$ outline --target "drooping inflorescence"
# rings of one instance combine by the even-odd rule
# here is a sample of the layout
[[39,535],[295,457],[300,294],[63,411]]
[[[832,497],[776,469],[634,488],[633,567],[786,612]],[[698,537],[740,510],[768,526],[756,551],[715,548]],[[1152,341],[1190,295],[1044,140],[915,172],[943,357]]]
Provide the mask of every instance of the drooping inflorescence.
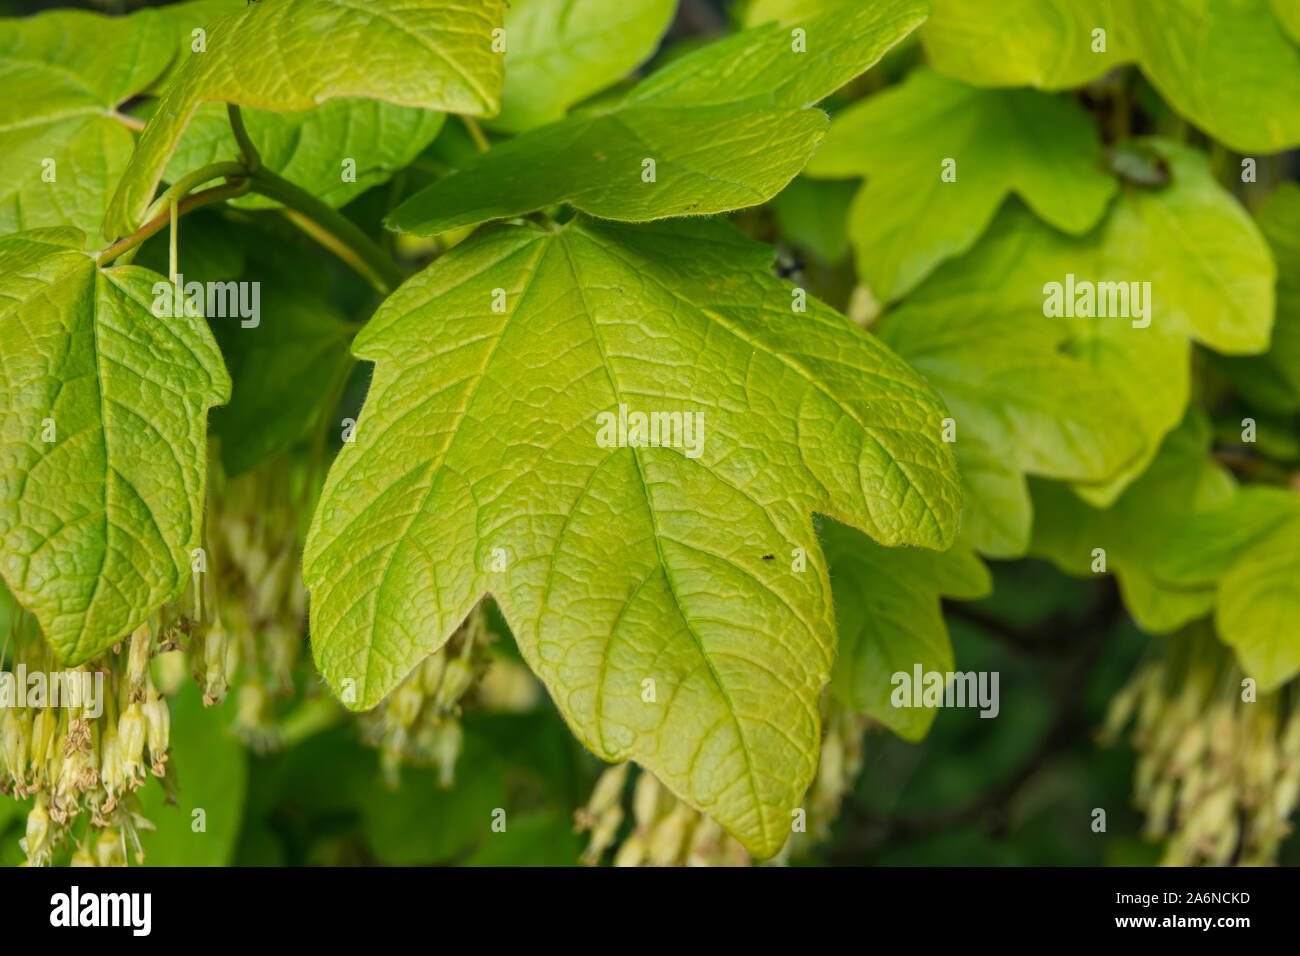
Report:
[[1164,644],[1161,655],[1142,663],[1126,687],[1113,699],[1102,736],[1112,742],[1132,720],[1131,742],[1138,752],[1134,800],[1145,815],[1144,835],[1166,841],[1162,861],[1165,865],[1254,865],[1274,863],[1281,842],[1293,829],[1288,821],[1300,798],[1300,696],[1293,685],[1258,695],[1235,662],[1232,654],[1203,627],[1195,627]]
[[6,672],[4,716],[0,721],[0,792],[19,800],[33,798],[22,843],[28,865],[47,865],[58,847],[75,845],[74,865],[124,865],[128,854],[143,860],[140,832],[153,826],[143,815],[137,791],[153,776],[171,792],[177,783],[170,757],[170,709],[166,698],[156,687],[150,662],[159,650],[152,627],[139,627],[127,641],[75,668],[62,668],[36,633],[14,634],[13,670]]

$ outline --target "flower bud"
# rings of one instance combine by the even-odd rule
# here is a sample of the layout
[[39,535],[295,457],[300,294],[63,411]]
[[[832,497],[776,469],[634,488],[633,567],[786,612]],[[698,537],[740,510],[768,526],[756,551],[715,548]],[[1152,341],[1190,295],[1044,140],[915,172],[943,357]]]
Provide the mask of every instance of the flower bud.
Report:
[[631,763],[625,762],[607,768],[598,779],[585,810],[594,817],[600,817],[606,810],[620,801],[628,772]]
[[169,748],[170,732],[170,712],[166,698],[160,695],[156,695],[142,707],[147,727],[147,743],[154,774],[162,777],[161,766]]
[[444,712],[451,712],[473,683],[475,675],[470,665],[459,657],[448,661],[442,679],[435,697],[435,704],[438,710]]
[[529,711],[539,702],[541,693],[540,686],[526,666],[508,658],[499,657],[492,660],[477,689],[477,700],[486,710],[517,713]]
[[1292,763],[1300,763],[1300,710],[1296,710],[1288,720],[1283,730],[1279,744],[1280,751],[1284,759]]
[[394,690],[390,699],[389,708],[389,713],[394,724],[404,729],[410,728],[415,722],[423,705],[424,697],[418,681],[405,681]]
[[118,730],[116,722],[112,722],[107,725],[101,740],[100,782],[112,802],[116,802],[126,783],[122,768],[122,755],[119,746]]
[[656,823],[651,833],[648,843],[649,863],[654,866],[668,866],[676,864],[683,848],[688,825],[696,814],[687,804],[679,801],[670,814]]
[[1225,761],[1231,759],[1235,745],[1235,723],[1233,705],[1231,701],[1218,700],[1211,708],[1207,717],[1210,754],[1214,760]]
[[281,696],[291,696],[294,690],[293,677],[294,668],[301,654],[302,644],[300,633],[296,628],[289,628],[278,622],[274,622],[267,627],[265,638],[266,644],[267,666],[274,690]]
[[233,563],[241,567],[245,566],[251,538],[251,529],[247,520],[237,515],[230,515],[223,518],[220,523],[227,550]]
[[157,659],[158,682],[161,690],[164,694],[171,695],[178,693],[184,681],[188,667],[188,661],[187,654],[183,651],[172,651],[159,655]]
[[302,581],[301,570],[300,566],[295,562],[286,600],[286,605],[290,618],[295,621],[300,622],[306,618],[309,599],[309,594]]
[[1147,817],[1144,828],[1144,834],[1151,838],[1158,838],[1164,835],[1167,831],[1176,792],[1176,782],[1171,779],[1163,779],[1155,789],[1147,811]]
[[35,783],[40,784],[48,782],[53,773],[53,763],[57,755],[58,720],[53,709],[48,707],[40,710],[33,721],[33,730],[31,748],[31,761]]
[[240,685],[237,691],[236,725],[244,729],[255,729],[261,726],[264,721],[264,705],[266,696],[262,687],[254,681],[249,681]]
[[260,581],[265,577],[269,563],[269,558],[264,545],[260,540],[250,540],[250,543],[243,557],[244,578],[249,581]]
[[447,660],[445,650],[441,650],[433,654],[426,656],[421,663],[419,671],[419,683],[425,694],[432,697],[436,694],[442,679]]
[[122,831],[116,827],[103,829],[96,843],[95,850],[96,863],[100,867],[126,867],[126,862]]
[[138,703],[132,703],[119,717],[117,731],[122,774],[127,781],[144,777],[146,772],[143,763],[143,756],[147,734],[147,723]]
[[644,838],[638,832],[634,832],[621,844],[615,855],[613,862],[614,867],[636,867],[641,866],[646,856],[647,848]]
[[1231,830],[1235,835],[1237,815],[1236,797],[1232,788],[1225,786],[1207,796],[1200,804],[1195,817],[1188,827],[1199,834],[1216,834],[1225,830]]
[[1289,769],[1279,780],[1273,794],[1273,815],[1279,823],[1285,822],[1291,815],[1300,799],[1300,764]]
[[818,770],[815,783],[814,795],[820,806],[832,810],[838,806],[839,798],[846,788],[843,760],[844,756],[843,742],[837,727],[832,727],[822,742]]
[[433,745],[434,757],[438,767],[440,787],[449,788],[454,785],[454,776],[456,764],[461,751],[463,740],[463,730],[459,721],[454,718],[442,721],[436,728]]
[[49,863],[53,851],[51,822],[47,809],[45,794],[40,794],[27,818],[24,838],[19,841],[20,848],[26,853],[27,862],[32,866],[43,866]]
[[1179,815],[1186,816],[1192,806],[1199,802],[1209,792],[1215,788],[1216,779],[1202,762],[1190,766],[1182,778],[1177,801]]
[[1196,762],[1207,748],[1208,734],[1205,723],[1198,721],[1187,728],[1175,746],[1172,756],[1173,769],[1175,773],[1181,772]]
[[622,807],[616,804],[607,808],[599,817],[593,830],[588,846],[581,857],[581,861],[587,865],[596,865],[605,851],[612,843],[622,822],[624,814]]
[[693,829],[687,855],[687,865],[697,867],[714,865],[719,852],[724,833],[720,825],[710,817],[702,816],[699,822]]
[[229,634],[219,622],[211,628],[204,636],[202,647],[202,681],[205,705],[212,706],[223,701],[229,689],[227,658],[232,642]]
[[4,716],[0,723],[0,761],[12,777],[21,784],[26,778],[26,771],[32,731],[30,719],[25,709],[5,708]]
[[1104,744],[1108,745],[1114,742],[1133,716],[1139,701],[1143,687],[1140,682],[1135,680],[1128,683],[1117,693],[1108,706],[1103,726],[1098,735]]
[[126,675],[129,701],[138,701],[144,699],[146,684],[149,680],[151,655],[153,644],[153,635],[149,625],[142,625],[131,635]]
[[1166,677],[1166,670],[1163,664],[1153,666],[1141,675],[1144,691],[1138,710],[1138,727],[1140,731],[1148,731],[1160,723],[1167,703],[1163,688]]
[[402,757],[401,752],[391,747],[384,747],[380,752],[379,764],[382,776],[387,787],[392,790],[396,790],[400,787],[401,779]]
[[269,564],[263,576],[250,579],[256,582],[253,589],[253,606],[255,616],[260,619],[275,618],[284,601],[291,567],[291,553],[288,548],[279,552]]
[[88,837],[85,843],[78,842],[77,847],[71,858],[69,866],[74,867],[95,867],[97,864]]
[[647,828],[656,821],[659,811],[661,793],[667,796],[656,778],[650,772],[642,770],[638,776],[634,791],[633,802],[634,815],[638,828]]

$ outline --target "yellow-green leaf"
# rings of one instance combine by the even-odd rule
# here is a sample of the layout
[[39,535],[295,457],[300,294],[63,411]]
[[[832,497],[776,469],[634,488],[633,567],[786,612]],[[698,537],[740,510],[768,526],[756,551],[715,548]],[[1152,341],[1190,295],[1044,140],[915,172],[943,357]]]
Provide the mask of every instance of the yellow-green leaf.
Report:
[[916,70],[900,85],[855,104],[834,117],[832,128],[808,166],[808,175],[829,178],[865,177],[867,181],[849,208],[849,232],[855,247],[858,272],[882,303],[899,298],[917,285],[939,262],[967,251],[981,235],[1006,197],[1014,191],[1047,223],[1072,234],[1084,233],[1099,221],[1115,191],[1116,179],[1103,171],[1100,139],[1087,114],[1073,102],[1031,90],[987,90],[962,84],[928,70]]
[[503,143],[404,202],[387,220],[392,228],[427,236],[497,218],[509,218],[565,202],[593,215],[625,222],[708,214],[760,204],[779,192],[800,170],[827,129],[826,115],[811,106],[868,68],[925,19],[923,0],[883,0],[871,4],[851,3],[802,19],[803,47],[788,28],[774,24],[749,29],[674,60],[614,102],[591,107]]
[[1033,86],[1054,91],[1080,86],[1124,63],[1135,61],[1172,108],[1213,137],[1242,152],[1274,152],[1300,144],[1300,42],[1293,0],[1026,0],[932,0],[933,15],[921,34],[933,68],[954,78],[983,86]]
[[[356,354],[377,364],[355,435],[332,467],[307,542],[303,577],[311,591],[313,653],[332,687],[353,707],[372,707],[424,656],[441,645],[484,593],[494,595],[527,659],[582,742],[606,760],[634,759],[765,857],[777,851],[818,760],[818,698],[830,675],[835,646],[830,586],[811,517],[820,511],[860,528],[881,543],[948,547],[956,531],[960,493],[950,448],[939,439],[940,401],[910,368],[850,321],[814,301],[795,314],[793,288],[770,273],[771,249],[743,237],[726,223],[706,220],[627,226],[580,218],[564,226],[502,225],[478,232],[397,290],[357,338]],[[621,443],[617,425],[621,410],[664,416],[658,446]]]
[[92,234],[98,232],[110,193],[127,164],[133,141],[131,131],[115,116],[118,107],[148,86],[174,58],[173,34],[165,21],[150,9],[127,17],[108,17],[83,11],[56,11],[21,20],[0,19],[0,234],[51,226],[72,226]]
[[338,0],[260,0],[209,24],[205,52],[192,54],[168,88],[140,138],[123,181],[111,203],[105,223],[105,239],[128,233],[138,226],[169,159],[200,102],[220,101],[267,110],[292,111],[311,109],[331,98],[371,98],[396,105],[484,116],[495,114],[500,106],[502,55],[491,49],[491,31],[500,27],[503,0],[372,0],[362,5]]
[[0,568],[2,575],[19,602],[38,618],[44,637],[67,664],[77,664],[114,643],[183,591],[190,573],[192,549],[199,547],[205,479],[207,410],[228,398],[230,383],[215,342],[202,318],[158,318],[151,312],[160,275],[134,265],[102,269],[82,250],[84,236],[72,229],[47,229],[0,237]]

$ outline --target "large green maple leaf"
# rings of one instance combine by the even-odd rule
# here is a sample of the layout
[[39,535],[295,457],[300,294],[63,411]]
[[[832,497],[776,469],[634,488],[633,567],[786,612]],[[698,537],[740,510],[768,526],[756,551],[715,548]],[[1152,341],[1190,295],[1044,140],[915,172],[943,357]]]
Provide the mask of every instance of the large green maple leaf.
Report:
[[[985,0],[933,0],[933,15],[921,33],[932,67],[968,83],[996,86],[1030,85],[1054,91],[1083,85],[1124,62],[1136,62],[1163,97],[1182,115],[1217,139],[1242,152],[1273,152],[1300,144],[1300,49],[1292,39],[1299,34],[1293,0],[1241,0]],[[1105,52],[1093,50],[1098,28],[1106,32]]]
[[[911,291],[939,262],[967,251],[987,227],[1001,204],[1013,190],[1046,222],[1071,234],[1081,234],[1094,226],[1103,215],[1118,183],[1102,169],[1100,139],[1087,114],[1073,102],[1031,90],[988,90],[959,83],[928,70],[916,70],[900,85],[856,104],[835,116],[830,133],[808,165],[808,175],[833,178],[867,177],[850,210],[850,234],[855,246],[858,271],[879,301],[891,301]],[[942,178],[946,161],[953,161],[951,182]]]
[[202,319],[156,318],[151,311],[158,274],[134,265],[102,269],[82,249],[84,237],[74,229],[41,229],[0,239],[0,572],[21,604],[35,614],[46,640],[67,664],[79,663],[120,639],[184,589],[202,526],[207,409],[229,397],[230,382],[211,334]]
[[166,22],[150,10],[119,19],[81,11],[54,11],[24,20],[0,20],[0,233],[68,224],[86,231],[98,231],[110,191],[126,166],[134,138],[117,114],[118,107],[141,91],[165,69],[174,56],[173,34]]
[[677,8],[676,0],[548,0],[513,0],[505,14],[507,53],[501,113],[488,123],[492,128],[517,133],[561,119],[569,108],[621,79],[654,53]]
[[[810,299],[806,313],[791,312],[798,293],[770,272],[771,250],[718,221],[681,221],[632,227],[580,218],[564,226],[498,225],[480,232],[399,288],[358,336],[354,352],[377,365],[356,435],[332,467],[306,546],[303,577],[312,593],[311,628],[315,659],[332,686],[354,707],[372,707],[424,656],[440,646],[485,593],[495,596],[526,657],[583,743],[606,760],[636,759],[763,856],[777,851],[789,833],[790,813],[817,767],[819,697],[835,656],[831,593],[811,514],[830,513],[887,545],[949,546],[956,531],[960,489],[950,449],[938,436],[944,407],[916,373],[853,323]],[[704,431],[662,433],[659,446],[619,445],[603,414],[676,414]]]
[[[855,1],[798,20],[806,47],[801,50],[791,28],[774,23],[743,31],[671,62],[615,101],[593,106],[494,147],[458,171],[411,197],[388,218],[392,228],[423,235],[540,210],[562,202],[603,218],[631,221],[716,213],[763,203],[777,193],[801,170],[828,127],[827,115],[811,106],[868,68],[923,21],[927,8],[923,0],[888,0],[864,5]],[[652,180],[646,162],[655,163]]]
[[[373,99],[342,98],[325,100],[317,108],[286,113],[249,108],[242,115],[250,137],[259,152],[262,164],[333,207],[341,206],[412,162],[442,129],[446,113],[397,105]],[[163,178],[170,183],[206,164],[234,159],[240,152],[223,102],[201,102],[167,163]],[[194,0],[158,9],[159,14],[169,17],[180,42],[181,52],[166,75],[153,83],[148,92],[162,91],[173,76],[181,71],[189,57],[206,55],[205,51],[191,52],[196,42],[192,29],[247,6],[246,0]],[[273,208],[277,202],[255,193],[229,200],[232,205],[248,208]],[[147,120],[158,103],[152,99],[144,101],[133,111]]]
[[222,101],[266,110],[291,111],[311,109],[328,99],[360,97],[402,106],[486,116],[499,110],[503,56],[491,49],[491,31],[500,27],[503,0],[372,0],[364,5],[335,0],[261,0],[209,24],[205,53],[191,55],[171,82],[140,137],[123,180],[111,202],[105,221],[105,239],[128,233],[138,226],[169,159],[201,101]]

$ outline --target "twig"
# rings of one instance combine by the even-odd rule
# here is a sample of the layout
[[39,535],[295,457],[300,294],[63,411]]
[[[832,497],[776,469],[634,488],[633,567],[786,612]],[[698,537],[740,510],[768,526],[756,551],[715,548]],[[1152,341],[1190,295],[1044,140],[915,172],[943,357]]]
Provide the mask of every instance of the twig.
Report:
[[[168,225],[171,220],[171,208],[149,220],[133,234],[117,241],[99,253],[96,259],[98,265],[105,266],[139,245]],[[247,193],[249,188],[248,180],[237,180],[193,194],[176,204],[176,214],[180,216],[203,206],[224,201]]]
[[121,124],[134,131],[139,132],[144,130],[146,126],[145,121],[135,117],[115,111],[112,115],[114,119],[118,120]]
[[240,107],[233,103],[227,103],[228,118],[237,143],[241,151],[241,159],[250,173],[256,171],[261,165],[261,158],[259,153],[248,134],[242,118]]
[[[307,230],[316,238],[352,265],[364,264],[363,274],[367,275],[381,292],[390,292],[404,281],[404,275],[390,257],[355,224],[312,194],[282,178],[263,166],[256,170],[250,177],[252,191],[279,202],[310,220],[318,229]],[[349,255],[343,256],[340,249],[348,249]],[[294,218],[296,223],[302,227],[302,220]]]
[[480,152],[487,152],[491,149],[491,144],[477,122],[471,117],[460,113],[460,118]]

